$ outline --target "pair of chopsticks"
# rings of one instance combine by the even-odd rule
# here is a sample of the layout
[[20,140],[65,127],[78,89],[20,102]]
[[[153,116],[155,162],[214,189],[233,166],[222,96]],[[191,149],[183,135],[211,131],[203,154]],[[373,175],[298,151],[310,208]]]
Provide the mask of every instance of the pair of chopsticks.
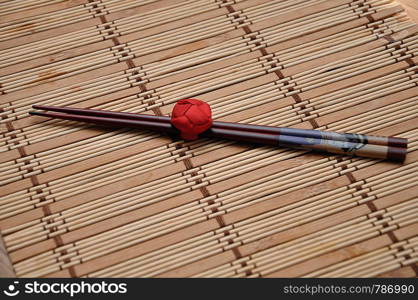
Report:
[[[215,121],[210,129],[201,134],[202,137],[219,138],[262,144],[281,146],[329,152],[329,153],[344,154],[399,161],[404,161],[407,151],[407,139],[395,137],[385,137],[346,133],[326,132],[325,131],[255,125]],[[64,107],[34,105],[32,108],[51,112],[30,111],[31,115],[75,121],[78,121],[113,127],[125,127],[156,131],[172,135],[178,135],[179,131],[170,123],[170,117],[164,116],[157,116],[140,114],[89,109],[81,109]]]

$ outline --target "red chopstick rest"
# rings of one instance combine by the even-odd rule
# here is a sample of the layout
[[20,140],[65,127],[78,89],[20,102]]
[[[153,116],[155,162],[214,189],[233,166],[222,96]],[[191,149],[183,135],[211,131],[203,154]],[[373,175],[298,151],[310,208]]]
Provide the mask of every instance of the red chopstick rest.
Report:
[[195,99],[184,99],[178,101],[175,105],[172,111],[171,117],[171,121],[172,125],[178,129],[181,133],[181,137],[186,140],[193,140],[197,139],[199,134],[209,129],[212,125],[212,115],[210,106],[206,102]]

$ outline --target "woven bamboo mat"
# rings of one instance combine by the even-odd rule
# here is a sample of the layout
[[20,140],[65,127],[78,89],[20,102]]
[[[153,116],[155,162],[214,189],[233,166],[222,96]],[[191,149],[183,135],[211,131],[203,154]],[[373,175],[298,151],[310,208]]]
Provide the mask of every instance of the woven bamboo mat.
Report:
[[[132,277],[321,277],[418,276],[418,27],[398,3],[388,0],[96,0],[1,0],[0,5],[0,99],[1,130],[0,143],[0,231],[15,274],[20,277]],[[85,107],[162,115],[169,114],[176,100],[193,97],[207,101],[212,107],[215,119],[269,125],[382,135],[395,135],[409,139],[409,153],[404,164],[367,159],[315,154],[304,151],[247,145],[219,140],[180,141],[145,131],[103,129],[69,121],[47,120],[27,115],[33,104]]]

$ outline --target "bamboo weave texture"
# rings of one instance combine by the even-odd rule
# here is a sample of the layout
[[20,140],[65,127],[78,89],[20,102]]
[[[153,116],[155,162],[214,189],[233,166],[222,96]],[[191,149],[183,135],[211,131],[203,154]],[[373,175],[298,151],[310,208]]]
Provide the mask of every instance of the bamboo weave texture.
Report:
[[[386,0],[91,0],[2,0],[0,6],[0,231],[16,277],[369,277],[376,276],[417,277],[418,270],[418,28],[397,2]],[[220,140],[181,141],[149,132],[124,129],[111,130],[68,121],[51,120],[27,116],[33,104],[68,106],[163,115],[169,114],[175,102],[184,98],[197,98],[209,102],[216,120],[379,135],[395,135],[409,139],[408,157],[403,164],[360,158],[317,154],[299,150],[249,145]]]

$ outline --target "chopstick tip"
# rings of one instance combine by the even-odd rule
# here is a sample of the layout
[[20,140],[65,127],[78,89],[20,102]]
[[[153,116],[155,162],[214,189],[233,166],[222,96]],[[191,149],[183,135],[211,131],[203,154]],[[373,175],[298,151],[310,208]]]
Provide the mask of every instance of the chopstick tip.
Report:
[[39,112],[34,111],[30,111],[29,114],[29,115],[40,116],[44,116],[44,114]]

